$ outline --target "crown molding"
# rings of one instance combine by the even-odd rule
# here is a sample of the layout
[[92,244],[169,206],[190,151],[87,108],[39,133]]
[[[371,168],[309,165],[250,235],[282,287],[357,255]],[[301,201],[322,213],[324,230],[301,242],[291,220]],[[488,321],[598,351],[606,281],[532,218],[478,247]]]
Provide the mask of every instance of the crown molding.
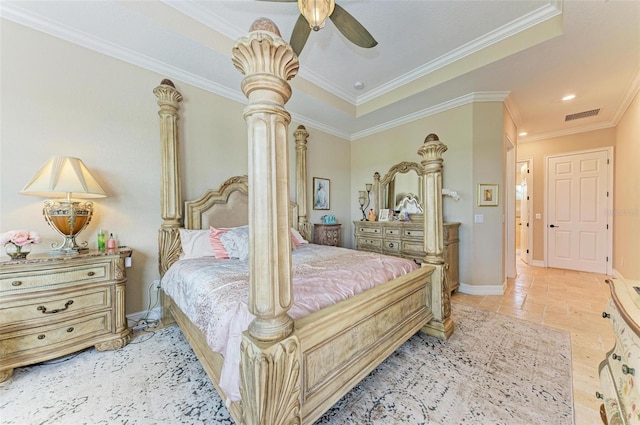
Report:
[[544,140],[552,138],[560,137],[592,131],[610,128],[616,126],[616,123],[609,121],[600,123],[564,130],[553,132],[545,133],[538,135],[534,136],[518,137],[518,144],[522,143],[526,143]]
[[352,141],[383,131],[411,122],[449,110],[464,105],[477,102],[503,102],[510,92],[477,92],[468,94],[442,103],[407,115],[397,119],[391,120],[386,122],[352,134],[350,140]]
[[619,105],[612,118],[613,124],[617,126],[620,120],[632,102],[635,97],[640,91],[640,69],[638,69],[635,74],[625,91],[625,95]]

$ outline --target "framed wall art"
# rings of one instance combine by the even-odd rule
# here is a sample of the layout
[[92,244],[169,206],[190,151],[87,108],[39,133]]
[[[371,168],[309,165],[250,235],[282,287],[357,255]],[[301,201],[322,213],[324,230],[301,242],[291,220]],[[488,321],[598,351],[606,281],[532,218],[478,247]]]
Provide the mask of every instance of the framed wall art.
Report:
[[477,203],[479,207],[486,206],[498,206],[498,202],[499,188],[498,184],[478,184],[478,191],[477,195],[478,197]]
[[314,195],[313,200],[313,210],[330,210],[330,181],[329,179],[314,177],[313,180],[313,191]]

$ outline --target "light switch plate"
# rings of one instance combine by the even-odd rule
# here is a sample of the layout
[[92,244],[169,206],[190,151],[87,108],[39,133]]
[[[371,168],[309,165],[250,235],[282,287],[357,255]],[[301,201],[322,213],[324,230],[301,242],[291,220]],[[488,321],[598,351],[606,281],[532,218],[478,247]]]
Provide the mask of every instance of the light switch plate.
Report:
[[483,223],[484,221],[484,215],[482,214],[478,214],[474,215],[474,222],[477,223]]

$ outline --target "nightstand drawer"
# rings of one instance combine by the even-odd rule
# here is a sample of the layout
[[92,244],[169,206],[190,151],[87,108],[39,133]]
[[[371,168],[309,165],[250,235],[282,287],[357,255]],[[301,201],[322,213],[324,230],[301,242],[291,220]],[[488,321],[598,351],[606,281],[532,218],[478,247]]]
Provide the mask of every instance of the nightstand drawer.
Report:
[[0,316],[4,317],[0,326],[0,330],[10,327],[15,328],[28,324],[33,326],[35,321],[41,321],[45,323],[56,320],[62,320],[71,317],[111,308],[112,304],[110,287],[103,286],[79,291],[60,291],[53,295],[49,294],[38,297],[17,299],[13,301],[0,302]]
[[106,262],[101,264],[91,264],[71,266],[12,273],[10,276],[0,275],[0,293],[32,290],[55,289],[71,285],[103,281],[109,277],[109,265],[111,264]]
[[9,360],[11,356],[26,353],[31,357],[35,357],[38,353],[51,350],[56,350],[66,345],[79,344],[83,339],[98,335],[103,334],[111,331],[110,311],[81,317],[52,325],[36,327],[23,331],[10,332],[0,336],[0,355]]

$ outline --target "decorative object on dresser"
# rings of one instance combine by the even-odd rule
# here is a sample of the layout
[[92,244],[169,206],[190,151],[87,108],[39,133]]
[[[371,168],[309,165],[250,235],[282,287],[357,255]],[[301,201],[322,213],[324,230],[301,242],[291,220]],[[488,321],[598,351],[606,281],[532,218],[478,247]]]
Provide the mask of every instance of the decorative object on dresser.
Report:
[[[394,256],[412,259],[418,264],[422,264],[425,256],[424,245],[423,247],[424,227],[422,221],[386,221],[370,222],[354,221],[355,227],[355,240],[356,250],[376,252]],[[459,288],[459,263],[458,259],[459,253],[459,222],[443,223],[443,249],[445,264],[447,264],[445,276],[449,284],[450,291],[453,292]]]
[[314,224],[314,237],[313,242],[316,244],[331,246],[335,246],[339,247],[342,246],[341,228],[341,224]]
[[103,198],[107,195],[80,159],[71,157],[55,156],[45,163],[28,183],[20,193],[27,195],[46,197],[67,197],[62,200],[45,200],[43,210],[43,214],[48,224],[65,239],[61,244],[52,244],[51,255],[66,254],[76,254],[81,251],[88,250],[86,241],[78,246],[76,242],[76,236],[83,231],[90,221],[93,213],[93,203],[89,201],[82,203],[72,200],[71,197],[82,198]]
[[367,215],[365,212],[370,204],[370,193],[372,189],[372,184],[368,183],[364,186],[366,187],[366,191],[359,191],[359,195],[358,199],[363,218],[360,220],[367,221]]
[[606,283],[610,286],[611,296],[606,311],[602,313],[603,318],[610,319],[615,335],[615,345],[607,354],[605,359],[599,364],[599,373],[602,393],[596,391],[596,397],[603,400],[600,411],[604,423],[609,425],[620,424],[640,424],[640,392],[635,374],[640,372],[640,281],[620,279],[607,279]]
[[41,242],[41,238],[38,233],[25,230],[14,230],[3,233],[0,237],[0,245],[3,245],[7,254],[12,260],[25,259],[31,250],[31,244],[36,244]]
[[125,258],[130,257],[133,250],[126,248],[105,252],[91,251],[76,255],[40,256],[31,259],[0,262],[0,314],[3,318],[0,324],[0,352],[3,358],[0,367],[0,383],[12,375],[14,368],[47,360],[74,352],[92,346],[101,351],[121,348],[129,342],[130,335],[125,316]]

